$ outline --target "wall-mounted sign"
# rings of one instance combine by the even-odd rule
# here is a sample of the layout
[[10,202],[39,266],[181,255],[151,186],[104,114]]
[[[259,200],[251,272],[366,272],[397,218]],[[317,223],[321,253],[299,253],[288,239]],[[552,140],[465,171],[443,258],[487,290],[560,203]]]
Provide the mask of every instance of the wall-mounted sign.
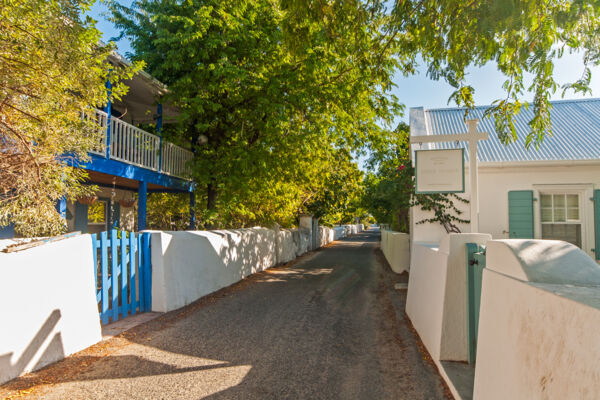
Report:
[[416,167],[415,180],[416,193],[424,194],[433,193],[461,193],[465,191],[464,176],[464,149],[435,150],[419,150],[415,151],[415,163]]

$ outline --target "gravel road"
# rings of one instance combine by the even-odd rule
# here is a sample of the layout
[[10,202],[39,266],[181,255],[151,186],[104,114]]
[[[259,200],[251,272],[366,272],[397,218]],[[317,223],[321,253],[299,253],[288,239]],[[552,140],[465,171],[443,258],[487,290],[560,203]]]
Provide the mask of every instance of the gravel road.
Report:
[[368,399],[448,399],[448,393],[434,366],[423,351],[404,314],[406,292],[394,290],[394,283],[407,281],[407,276],[392,274],[378,250],[379,231],[370,230],[335,243],[326,248],[307,254],[290,265],[276,268],[260,273],[180,310],[166,314],[123,335],[73,356],[42,371],[12,382],[3,389],[33,398],[56,399]]

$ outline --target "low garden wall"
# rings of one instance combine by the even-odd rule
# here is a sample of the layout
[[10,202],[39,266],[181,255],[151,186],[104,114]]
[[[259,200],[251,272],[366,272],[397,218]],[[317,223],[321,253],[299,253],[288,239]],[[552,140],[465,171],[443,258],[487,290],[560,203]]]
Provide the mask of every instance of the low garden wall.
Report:
[[[282,263],[288,263],[309,250],[311,238],[308,230],[300,229],[287,230],[259,228],[249,228],[236,230],[157,232],[152,232],[152,311],[165,312],[179,308],[220,289],[235,283],[252,274]],[[360,227],[356,225],[335,228],[319,227],[320,247],[347,235],[346,231],[359,231]]]
[[409,234],[398,232],[383,230],[381,233],[381,238],[380,247],[392,270],[397,273],[401,273],[409,270],[410,262]]
[[466,243],[484,244],[491,239],[491,235],[485,234],[446,234],[438,246],[430,244],[413,243],[411,251],[410,271],[406,311],[412,323],[432,357],[436,360],[466,361],[468,356],[467,341],[467,328],[466,298],[467,294],[466,279]]
[[600,328],[600,266],[580,249],[565,242],[530,240],[499,240],[488,242],[486,250],[486,267],[483,271],[483,277],[474,388],[474,399],[596,398],[600,390],[598,363],[600,359],[600,347],[598,343],[598,332]]
[[92,241],[89,235],[82,235],[22,251],[11,253],[0,253],[0,384],[27,372],[40,368],[101,341],[101,327],[95,293],[96,293],[92,250]]

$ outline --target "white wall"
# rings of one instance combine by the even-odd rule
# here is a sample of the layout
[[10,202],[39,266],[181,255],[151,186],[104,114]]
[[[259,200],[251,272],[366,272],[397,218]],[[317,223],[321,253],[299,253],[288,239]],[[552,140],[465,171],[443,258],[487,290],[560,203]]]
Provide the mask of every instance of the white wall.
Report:
[[409,282],[406,311],[423,342],[432,356],[438,360],[467,361],[466,302],[466,243],[484,244],[492,238],[488,234],[449,234],[443,237],[439,247],[418,243],[412,244]]
[[401,273],[409,270],[410,257],[409,234],[405,233],[383,230],[381,232],[381,241],[380,246],[382,251],[392,270],[397,273]]
[[[539,191],[569,191],[580,194],[583,222],[583,248],[589,256],[594,256],[591,250],[594,246],[593,211],[593,202],[589,200],[593,193],[593,188],[600,188],[600,165],[578,165],[574,163],[566,163],[560,166],[537,166],[525,163],[515,167],[502,167],[486,165],[482,163],[479,169],[479,200],[480,208],[479,227],[480,232],[490,233],[494,239],[508,238],[508,191],[515,190],[533,190],[535,198],[539,199]],[[416,225],[415,223],[432,215],[414,207],[411,211],[412,239],[417,242],[439,242],[446,233],[439,224],[426,224]],[[541,228],[539,204],[539,200],[534,202],[535,238],[541,238]],[[464,211],[464,219],[470,219],[469,204],[460,203],[459,208]],[[469,179],[465,179],[466,193],[458,195],[470,199]],[[461,232],[470,232],[469,225],[460,225]],[[468,167],[464,175],[468,177]]]
[[[206,295],[237,282],[254,273],[262,271],[279,263],[288,262],[308,251],[311,239],[308,229],[283,230],[258,228],[232,230],[204,231],[152,232],[152,311],[167,312],[184,306]],[[334,237],[336,232],[343,231],[343,227],[337,230],[323,227],[319,230],[327,233],[327,238]]]
[[[563,242],[559,242],[555,251],[547,252],[547,243],[531,241],[518,243],[493,241],[487,244],[486,266],[483,277],[474,391],[474,399],[575,399],[596,398],[600,392],[600,374],[598,370],[600,351],[598,336],[600,329],[600,268],[593,260],[584,258],[581,250],[571,247],[566,249]],[[574,271],[580,269],[575,280],[558,269],[561,264],[566,271]],[[560,284],[561,276],[570,279],[569,284]]]
[[92,243],[89,234],[75,237],[14,253],[0,253],[0,384],[27,372],[40,368],[94,344],[101,340],[101,329],[95,293],[95,282],[92,252]]
[[254,228],[225,231],[152,232],[152,310],[162,312],[170,311],[191,303],[199,298],[236,282],[252,274],[274,266],[276,262],[275,233],[272,229]]

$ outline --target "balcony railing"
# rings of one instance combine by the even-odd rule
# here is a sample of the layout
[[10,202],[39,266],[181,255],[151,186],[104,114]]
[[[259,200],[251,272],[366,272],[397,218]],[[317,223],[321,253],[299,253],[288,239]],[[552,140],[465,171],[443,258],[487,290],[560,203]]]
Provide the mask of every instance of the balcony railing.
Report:
[[193,157],[193,152],[163,140],[161,147],[161,141],[159,136],[154,135],[116,118],[111,118],[110,125],[110,139],[107,134],[107,125],[108,117],[105,112],[96,109],[95,119],[102,133],[100,143],[90,152],[102,156],[106,156],[107,140],[110,140],[110,159],[116,160],[173,176],[183,178],[189,178],[191,174],[189,163]]

